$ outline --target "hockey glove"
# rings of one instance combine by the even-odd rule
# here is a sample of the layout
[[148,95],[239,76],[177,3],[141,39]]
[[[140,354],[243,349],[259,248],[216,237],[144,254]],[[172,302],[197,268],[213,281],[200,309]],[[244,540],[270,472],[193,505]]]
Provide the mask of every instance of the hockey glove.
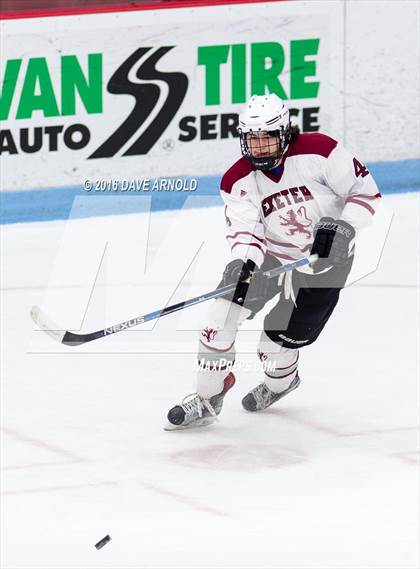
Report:
[[238,304],[243,305],[248,303],[265,297],[267,293],[268,283],[268,279],[264,276],[262,272],[258,270],[255,263],[250,260],[244,261],[240,259],[235,259],[229,263],[225,268],[219,288],[227,285],[237,283],[236,292],[228,294],[226,298]]
[[241,259],[235,259],[228,263],[224,270],[222,278],[222,286],[225,286],[236,283],[243,283],[247,282],[249,283],[253,273],[256,269],[256,265],[253,261],[249,260],[245,262]]
[[330,217],[322,217],[315,226],[314,231],[314,240],[310,254],[318,254],[319,260],[314,264],[314,269],[318,272],[332,266],[344,266],[352,253],[350,249],[350,244],[355,235],[355,229],[349,224],[342,220],[335,220]]

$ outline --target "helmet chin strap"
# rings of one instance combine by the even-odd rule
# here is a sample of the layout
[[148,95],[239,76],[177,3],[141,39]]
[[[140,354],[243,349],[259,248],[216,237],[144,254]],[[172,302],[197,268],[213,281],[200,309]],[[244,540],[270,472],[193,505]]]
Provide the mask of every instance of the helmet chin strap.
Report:
[[275,168],[280,165],[289,145],[287,144],[280,156],[271,156],[259,158],[253,157],[251,154],[249,158],[254,167],[259,170],[270,170]]
[[277,156],[273,156],[261,157],[257,158],[251,155],[250,155],[249,159],[254,167],[259,170],[270,170],[277,166],[281,160]]

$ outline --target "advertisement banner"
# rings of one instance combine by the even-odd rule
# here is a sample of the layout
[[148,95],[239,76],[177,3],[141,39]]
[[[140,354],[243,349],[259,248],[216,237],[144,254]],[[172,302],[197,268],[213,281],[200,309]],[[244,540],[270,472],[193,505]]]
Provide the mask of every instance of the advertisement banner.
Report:
[[237,126],[238,112],[252,94],[275,93],[288,102],[293,122],[305,132],[331,131],[339,137],[342,128],[341,109],[342,83],[340,6],[336,3],[272,3],[260,4],[73,16],[2,22],[3,54],[1,61],[0,150],[3,167],[2,190],[12,190],[79,185],[87,178],[92,180],[178,176],[202,176],[222,173],[238,156]]

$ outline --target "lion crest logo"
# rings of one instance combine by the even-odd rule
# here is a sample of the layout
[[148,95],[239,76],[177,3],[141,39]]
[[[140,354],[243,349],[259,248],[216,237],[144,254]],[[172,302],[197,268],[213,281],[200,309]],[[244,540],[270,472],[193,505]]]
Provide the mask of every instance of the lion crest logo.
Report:
[[301,206],[296,212],[292,209],[287,212],[284,216],[279,215],[280,221],[280,225],[284,226],[288,226],[289,228],[286,234],[289,236],[293,236],[297,233],[302,234],[308,239],[312,239],[312,231],[309,230],[313,224],[311,219],[308,218],[305,206]]

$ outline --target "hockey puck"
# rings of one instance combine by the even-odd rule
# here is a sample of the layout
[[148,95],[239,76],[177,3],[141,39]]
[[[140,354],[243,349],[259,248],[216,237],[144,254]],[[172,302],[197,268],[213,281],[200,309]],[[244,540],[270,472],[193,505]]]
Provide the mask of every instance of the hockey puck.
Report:
[[110,540],[111,542],[111,537],[108,535],[107,535],[97,543],[95,544],[95,548],[98,550],[105,546]]

